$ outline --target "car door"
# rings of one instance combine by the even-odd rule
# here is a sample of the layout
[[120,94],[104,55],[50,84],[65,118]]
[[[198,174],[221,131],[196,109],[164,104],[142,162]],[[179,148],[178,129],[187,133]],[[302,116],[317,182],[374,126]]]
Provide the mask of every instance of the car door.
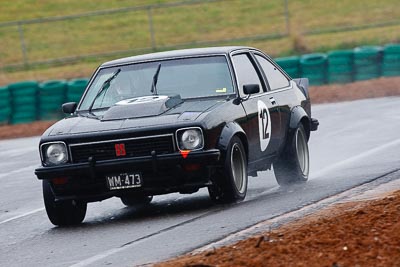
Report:
[[[280,116],[277,102],[270,98],[267,92],[266,84],[263,79],[254,59],[249,52],[240,52],[232,55],[232,60],[235,71],[238,88],[240,96],[245,100],[241,102],[246,113],[247,120],[240,125],[246,133],[248,139],[249,149],[249,163],[254,163],[256,166],[265,164],[265,158],[274,155],[277,149],[276,138],[279,134],[280,128]],[[243,90],[243,86],[248,84],[258,84],[260,87],[260,92],[249,97],[244,94]]]
[[283,146],[285,138],[286,131],[288,127],[290,118],[290,114],[292,106],[296,99],[292,91],[292,86],[290,80],[280,69],[277,65],[272,62],[268,57],[257,51],[253,54],[260,67],[266,80],[270,92],[268,93],[270,98],[272,97],[276,102],[279,106],[281,125],[280,136],[277,136],[276,144],[278,148]]

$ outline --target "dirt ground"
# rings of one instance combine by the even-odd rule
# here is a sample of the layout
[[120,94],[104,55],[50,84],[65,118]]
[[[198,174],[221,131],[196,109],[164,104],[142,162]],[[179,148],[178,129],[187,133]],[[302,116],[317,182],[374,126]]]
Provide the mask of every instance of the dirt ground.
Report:
[[155,266],[160,267],[193,266],[249,266],[253,267],[262,266],[305,266],[309,267],[318,266],[336,267],[343,266],[400,266],[400,190],[380,199],[339,204],[311,215],[296,222],[285,225],[277,229],[249,239],[241,241],[231,246],[224,247],[192,256],[181,257]]
[[390,96],[396,96],[400,95],[400,77],[393,77],[389,78],[381,78],[372,80],[362,81],[346,84],[324,85],[325,86],[311,87],[310,90],[310,95],[312,103],[330,103],[335,102],[348,101],[360,99],[381,97]]
[[38,121],[36,122],[24,124],[10,125],[6,125],[0,126],[0,140],[3,139],[7,139],[24,137],[37,136],[41,135],[44,131],[52,125],[56,121]]
[[[373,80],[364,81],[347,84],[316,86],[310,88],[310,96],[313,104],[322,103],[327,103],[369,98],[400,95],[400,77],[394,77],[392,78],[381,78]],[[36,136],[40,135],[50,126],[55,122],[53,121],[39,121],[34,123],[15,125],[10,125],[0,126],[0,139],[6,139],[22,137]]]

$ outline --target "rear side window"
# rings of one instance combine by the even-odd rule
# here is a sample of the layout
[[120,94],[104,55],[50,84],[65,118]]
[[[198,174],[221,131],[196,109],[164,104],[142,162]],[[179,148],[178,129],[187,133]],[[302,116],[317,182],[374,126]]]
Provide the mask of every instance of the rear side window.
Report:
[[261,56],[257,55],[255,55],[255,56],[257,60],[260,64],[263,71],[266,76],[271,89],[272,90],[280,89],[289,86],[289,80],[285,77],[283,73],[271,63],[268,60]]
[[240,95],[244,95],[243,90],[243,85],[252,84],[258,84],[260,87],[260,91],[262,91],[262,86],[261,81],[254,67],[247,54],[239,54],[232,57],[237,76],[239,88]]

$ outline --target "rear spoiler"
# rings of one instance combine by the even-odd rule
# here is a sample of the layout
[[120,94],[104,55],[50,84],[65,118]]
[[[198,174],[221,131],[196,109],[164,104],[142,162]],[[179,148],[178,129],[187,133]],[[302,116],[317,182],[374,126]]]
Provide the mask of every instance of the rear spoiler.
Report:
[[307,99],[309,98],[309,94],[308,90],[309,86],[309,79],[307,78],[295,78],[297,79],[293,79],[293,80],[298,86],[303,93],[306,97]]

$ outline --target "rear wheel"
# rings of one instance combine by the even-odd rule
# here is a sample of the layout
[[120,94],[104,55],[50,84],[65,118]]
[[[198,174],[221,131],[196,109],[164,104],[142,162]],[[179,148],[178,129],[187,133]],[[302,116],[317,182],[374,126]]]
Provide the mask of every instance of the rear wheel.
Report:
[[279,185],[287,185],[297,183],[305,182],[308,180],[309,170],[309,151],[308,147],[306,134],[303,126],[300,124],[296,129],[289,139],[289,140],[283,153],[277,161],[273,164],[275,176],[277,181]]
[[208,188],[211,199],[216,202],[234,202],[243,200],[245,198],[247,191],[248,178],[247,171],[247,159],[244,147],[239,137],[234,136],[229,144],[224,164],[224,167],[217,171],[217,175],[216,179],[213,179],[213,185],[209,186]]
[[154,196],[136,195],[134,196],[125,196],[121,197],[121,200],[123,204],[129,207],[136,206],[141,206],[149,204],[152,201],[153,197]]
[[48,217],[52,224],[59,226],[64,226],[73,225],[81,223],[84,219],[86,214],[87,204],[88,203],[76,200],[60,201],[55,202],[55,197],[51,188],[50,182],[46,180],[42,180],[42,184],[44,201],[45,207]]

